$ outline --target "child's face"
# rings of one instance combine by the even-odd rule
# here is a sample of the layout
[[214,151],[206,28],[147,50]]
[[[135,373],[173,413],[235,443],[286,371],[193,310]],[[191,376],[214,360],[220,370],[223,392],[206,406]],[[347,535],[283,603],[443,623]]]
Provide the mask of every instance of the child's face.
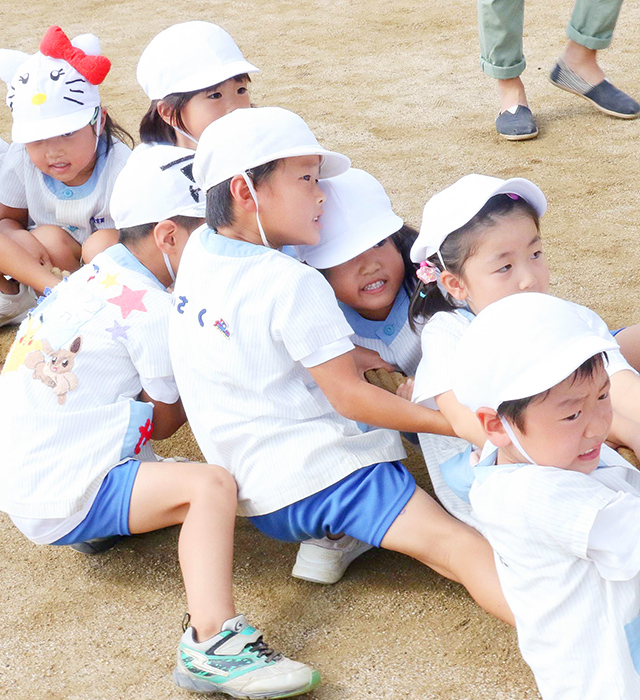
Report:
[[233,77],[220,84],[198,93],[191,98],[180,112],[187,131],[194,139],[199,140],[204,129],[219,118],[239,108],[250,108],[250,98],[247,86],[249,81],[245,78],[238,83]]
[[[610,382],[605,369],[601,364],[591,377],[575,381],[573,375],[553,387],[544,399],[532,402],[525,410],[524,434],[516,426],[512,427],[523,448],[536,463],[589,474],[598,466],[601,447],[608,435],[612,420],[612,409],[609,394]],[[518,463],[523,461],[512,444],[500,449],[509,462]]]
[[365,318],[372,320],[385,320],[389,314],[403,282],[405,269],[402,256],[389,237],[375,246],[349,261],[327,270],[327,278],[339,300],[353,309]]
[[93,171],[95,164],[96,134],[92,125],[88,124],[84,127],[74,132],[51,138],[26,144],[25,148],[33,164],[42,172],[71,187],[79,186],[87,182]]
[[281,247],[285,245],[312,245],[320,241],[320,218],[323,212],[322,205],[326,196],[318,184],[321,159],[318,155],[284,158],[268,179],[256,189],[259,205],[259,216],[269,243],[274,247]]
[[536,292],[547,293],[549,286],[549,270],[542,248],[540,236],[534,221],[528,216],[519,214],[500,218],[482,234],[477,251],[465,263],[460,280],[460,300],[467,302],[471,310],[476,314],[491,303],[510,295],[521,292]]

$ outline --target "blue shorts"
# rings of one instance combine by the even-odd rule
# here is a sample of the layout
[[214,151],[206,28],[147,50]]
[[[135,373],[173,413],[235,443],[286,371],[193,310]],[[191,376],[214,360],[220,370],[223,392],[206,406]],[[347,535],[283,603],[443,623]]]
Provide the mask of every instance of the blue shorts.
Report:
[[378,547],[387,531],[414,493],[416,486],[413,476],[400,462],[384,462],[357,470],[340,481],[321,491],[272,513],[248,518],[258,529],[268,536],[285,541],[301,541],[312,538],[320,539],[329,534],[337,535],[343,533]]
[[67,545],[115,535],[130,535],[129,524],[129,510],[132,490],[140,464],[139,460],[130,460],[110,470],[102,483],[91,508],[82,522],[66,535],[52,544],[57,545]]

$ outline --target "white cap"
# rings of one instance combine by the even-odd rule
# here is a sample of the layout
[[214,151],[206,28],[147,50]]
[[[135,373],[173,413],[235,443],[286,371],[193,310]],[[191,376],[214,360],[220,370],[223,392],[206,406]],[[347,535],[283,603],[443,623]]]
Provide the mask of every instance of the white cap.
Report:
[[520,196],[532,206],[539,216],[543,215],[547,208],[547,201],[541,190],[532,182],[523,178],[512,178],[507,180],[479,174],[468,174],[452,185],[433,196],[424,206],[420,232],[411,249],[411,260],[420,263],[439,251],[441,245],[448,235],[468,223],[484,206],[491,197],[500,194],[512,194]]
[[190,21],[174,25],[162,31],[154,37],[142,53],[137,66],[137,80],[148,97],[153,100],[161,99],[170,94],[197,91],[216,85],[241,74],[259,72],[259,69],[246,61],[242,53],[230,35],[222,28],[214,24],[201,21]]
[[116,179],[110,202],[110,212],[117,229],[121,229],[146,224],[155,223],[178,215],[196,218],[205,218],[205,206],[204,197],[194,181],[192,173],[194,153],[192,150],[168,145],[141,145],[134,150]]
[[346,156],[326,150],[320,145],[303,119],[292,112],[278,107],[261,107],[235,110],[218,119],[205,128],[198,142],[194,164],[194,174],[196,181],[205,193],[212,187],[252,168],[283,158],[310,155],[322,156],[320,178],[330,178],[345,172],[350,166],[350,160]]
[[598,334],[578,311],[577,305],[548,295],[530,292],[511,295],[491,304],[481,311],[468,328],[459,343],[455,360],[454,378],[452,388],[459,402],[475,412],[481,407],[497,409],[502,402],[526,398],[542,393],[566,379],[584,362],[598,353],[615,350],[619,348],[612,336],[604,337]]
[[306,262],[314,268],[323,269],[331,268],[353,259],[399,230],[403,224],[403,220],[393,212],[390,200],[381,184],[370,174],[362,170],[351,168],[346,172],[330,180],[322,181],[320,185],[326,195],[321,220],[320,242],[314,246],[305,245],[296,247],[296,252],[300,260]]
[[50,138],[75,131],[89,124],[94,118],[100,105],[100,97],[97,85],[109,71],[110,63],[101,53],[98,38],[90,34],[78,36],[70,42],[59,27],[50,27],[41,44],[41,51],[48,51],[44,45],[53,46],[63,54],[66,47],[72,52],[74,47],[85,53],[77,61],[82,73],[61,58],[54,58],[39,52],[31,56],[23,53],[7,50],[0,51],[0,76],[8,85],[6,103],[11,108],[13,119],[12,138],[15,143],[27,143]]

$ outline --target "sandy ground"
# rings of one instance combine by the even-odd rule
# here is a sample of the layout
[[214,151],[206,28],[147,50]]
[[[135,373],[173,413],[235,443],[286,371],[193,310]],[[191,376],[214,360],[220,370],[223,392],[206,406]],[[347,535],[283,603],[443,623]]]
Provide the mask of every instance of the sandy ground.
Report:
[[[527,3],[525,47],[529,64],[524,77],[540,129],[538,140],[516,144],[498,140],[493,127],[496,109],[494,85],[478,71],[475,4],[458,0],[437,3],[377,0],[239,1],[153,3],[148,0],[4,1],[0,7],[1,47],[34,52],[45,29],[55,22],[71,36],[88,31],[98,34],[114,66],[103,89],[104,104],[134,133],[148,102],[135,81],[135,66],[142,49],[156,32],[175,22],[198,18],[218,22],[234,36],[249,59],[264,70],[253,81],[252,98],[257,105],[281,105],[303,114],[326,147],[349,154],[355,165],[371,171],[384,183],[399,213],[416,225],[426,198],[467,172],[529,177],[543,188],[551,204],[542,226],[557,294],[593,307],[614,327],[639,321],[636,301],[639,284],[637,238],[640,122],[622,122],[595,113],[586,102],[552,87],[545,77],[561,49],[572,3]],[[236,540],[235,589],[238,606],[277,648],[320,669],[325,683],[312,696],[317,699],[404,698],[519,700],[538,697],[531,675],[518,652],[515,633],[480,610],[460,586],[448,582],[411,560],[385,552],[370,552],[354,563],[342,582],[327,589],[289,578],[297,547],[269,541],[239,519]],[[185,602],[177,561],[175,529],[133,539],[102,557],[89,558],[65,548],[37,548],[19,536],[6,516],[0,516],[0,692],[9,699],[149,699],[189,697],[172,686],[170,675]],[[613,48],[602,55],[602,64],[619,87],[639,95],[637,53],[640,37],[640,2],[629,0],[624,4]],[[200,453],[186,430],[157,447],[159,452],[197,458]],[[414,452],[408,462],[421,483],[426,486],[422,458]],[[0,135],[9,139],[10,114],[0,110]],[[0,333],[3,355],[14,332],[4,329]]]

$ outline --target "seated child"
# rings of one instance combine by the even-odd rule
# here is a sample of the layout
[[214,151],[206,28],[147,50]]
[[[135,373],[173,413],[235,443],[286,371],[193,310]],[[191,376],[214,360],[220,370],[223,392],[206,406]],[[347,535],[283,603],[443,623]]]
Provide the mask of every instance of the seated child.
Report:
[[[493,301],[520,292],[548,292],[550,275],[542,245],[539,220],[546,210],[546,198],[535,184],[522,178],[502,179],[474,174],[466,176],[431,198],[425,205],[420,233],[411,251],[412,259],[420,264],[420,280],[410,306],[410,315],[414,323],[427,321],[422,333],[423,355],[416,374],[413,401],[442,411],[461,439],[444,438],[436,435],[421,435],[420,442],[436,493],[447,510],[474,527],[480,527],[467,500],[472,479],[465,453],[471,450],[470,443],[480,446],[485,437],[474,414],[459,403],[451,388],[455,372],[453,357],[460,338],[476,313]],[[637,422],[637,409],[627,396],[635,396],[633,386],[640,381],[620,352],[610,352],[607,370],[612,379],[612,399],[616,414],[610,439],[640,450],[640,427]],[[578,308],[597,333],[609,338],[608,328],[596,314],[584,307]]]
[[321,680],[315,670],[272,652],[243,616],[236,614],[232,594],[232,558],[237,486],[226,470],[209,464],[156,462],[147,444],[151,436],[161,439],[173,433],[185,420],[172,372],[167,343],[168,312],[173,299],[167,292],[190,232],[202,223],[203,208],[186,167],[194,152],[169,145],[134,153],[116,181],[111,206],[121,240],[54,288],[21,325],[0,377],[0,396],[11,408],[4,425],[15,437],[7,442],[0,470],[0,506],[26,536],[38,544],[71,545],[88,540],[146,532],[181,523],[179,554],[191,620],[180,642],[174,679],[178,686],[201,692],[219,691],[238,697],[286,697],[312,689]]
[[231,36],[218,25],[201,21],[188,21],[171,26],[157,34],[143,51],[137,66],[137,79],[151,103],[140,124],[140,139],[143,144],[166,143],[194,149],[204,129],[212,122],[236,108],[251,107],[248,86],[250,80],[249,73],[259,72],[258,68],[247,62]]
[[[416,483],[398,460],[405,455],[396,430],[448,432],[448,425],[437,412],[420,407],[370,384],[360,377],[352,356],[351,330],[337,304],[334,292],[321,274],[278,250],[284,245],[311,245],[318,242],[324,194],[317,181],[347,171],[349,158],[322,148],[303,120],[285,109],[268,107],[236,110],[210,124],[199,139],[193,171],[197,183],[207,194],[207,226],[194,234],[185,249],[174,292],[179,301],[170,317],[170,347],[175,375],[193,432],[205,456],[228,469],[238,483],[239,509],[265,534],[288,542],[344,534],[376,546],[403,552],[464,584],[479,603],[503,619],[508,619],[486,541],[477,533],[446,514]],[[354,421],[393,429],[362,432]]]
[[[416,267],[410,260],[409,251],[418,233],[395,214],[383,186],[370,174],[362,170],[351,168],[343,174],[318,183],[325,194],[319,244],[295,247],[299,259],[322,272],[334,291],[340,307],[354,332],[351,338],[356,347],[354,352],[363,353],[368,349],[362,365],[365,369],[383,367],[391,371],[398,369],[409,377],[414,376],[422,352],[419,333],[410,327],[408,313],[410,296],[417,284]],[[338,539],[307,540],[300,545],[292,575],[309,581],[328,584],[337,582],[354,559],[371,546],[345,536]],[[408,381],[404,398],[410,398],[412,381]]]
[[572,304],[540,293],[508,296],[485,307],[465,332],[455,357],[456,373],[453,388],[458,399],[476,415],[488,439],[474,468],[475,480],[470,493],[471,503],[495,552],[495,561],[507,601],[515,615],[519,646],[545,700],[627,700],[640,697],[640,473],[605,444],[611,422],[610,380],[605,369],[608,353],[616,349],[616,342],[595,332]]
[[[60,28],[53,26],[45,34],[38,53],[32,56],[19,51],[0,50],[0,76],[8,85],[8,102],[13,116],[12,139],[0,172],[0,324],[10,322],[23,310],[13,297],[17,294],[28,296],[27,285],[40,292],[61,280],[50,272],[52,267],[72,272],[94,255],[119,240],[109,209],[109,202],[115,180],[131,151],[122,141],[128,134],[114,122],[101,105],[98,87],[110,70],[110,61],[100,54],[98,38],[88,33],[70,42]],[[3,275],[10,275],[14,280],[6,280]],[[25,302],[33,304],[33,296]]]

